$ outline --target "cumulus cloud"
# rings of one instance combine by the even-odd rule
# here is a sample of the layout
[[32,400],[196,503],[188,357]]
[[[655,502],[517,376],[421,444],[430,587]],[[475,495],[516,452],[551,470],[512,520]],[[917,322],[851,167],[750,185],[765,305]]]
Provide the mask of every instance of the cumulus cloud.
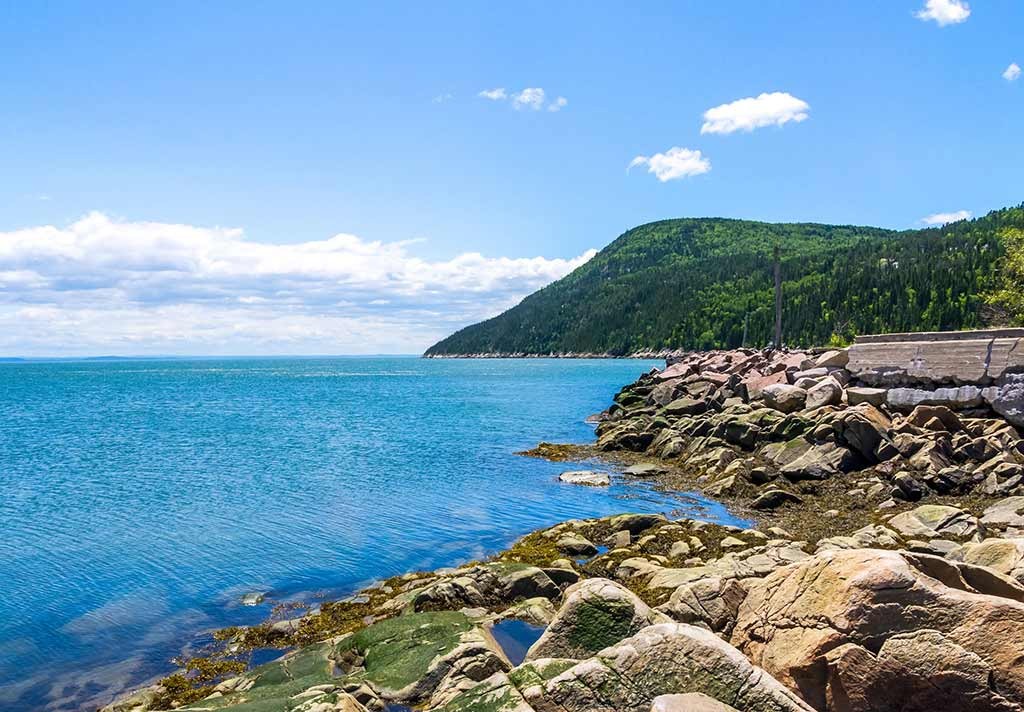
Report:
[[548,107],[548,111],[553,112],[559,111],[563,108],[568,105],[568,100],[564,97],[558,96],[554,101],[550,103]]
[[544,89],[540,88],[525,88],[520,92],[512,96],[513,106],[517,109],[521,109],[528,108],[534,110],[539,110],[544,106],[546,95]]
[[1017,80],[1021,75],[1022,71],[1020,66],[1015,63],[1011,63],[1002,74],[1002,77],[1006,80],[1012,82]]
[[546,107],[549,112],[558,112],[568,104],[568,100],[562,96],[558,96],[548,103],[546,90],[539,87],[528,87],[516,92],[509,92],[502,88],[498,88],[481,91],[477,96],[494,101],[503,101],[508,100],[515,109],[522,110],[540,111]]
[[659,153],[649,156],[640,155],[633,159],[626,170],[639,166],[646,166],[649,173],[653,173],[661,182],[704,174],[711,170],[711,161],[703,156],[700,150],[694,150],[678,147],[673,147],[664,153]]
[[924,5],[914,16],[923,21],[934,21],[940,26],[963,23],[968,19],[971,13],[969,4],[963,0],[926,0]]
[[573,259],[487,257],[472,251],[446,260],[425,260],[409,251],[413,243],[369,241],[344,233],[324,240],[293,244],[272,244],[247,241],[241,230],[174,224],[118,221],[94,212],[66,227],[44,226],[0,233],[0,355],[202,353],[379,353],[416,352],[461,326],[499,313],[533,291],[561,277],[593,256],[593,249]]
[[772,92],[741,99],[714,107],[706,111],[703,116],[704,122],[701,128],[701,134],[729,134],[739,131],[752,131],[758,128],[775,125],[781,126],[791,121],[802,122],[808,118],[809,105],[804,101],[786,92]]
[[493,88],[495,89],[483,90],[477,96],[494,101],[499,101],[507,98],[507,94],[505,88]]
[[956,222],[971,218],[972,212],[965,210],[961,210],[953,212],[938,213],[927,216],[921,219],[922,223],[933,226]]

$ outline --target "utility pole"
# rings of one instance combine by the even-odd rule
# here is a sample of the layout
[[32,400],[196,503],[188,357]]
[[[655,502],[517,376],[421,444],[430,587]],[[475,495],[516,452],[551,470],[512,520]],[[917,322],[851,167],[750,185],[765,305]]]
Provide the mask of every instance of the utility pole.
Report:
[[781,275],[780,252],[780,244],[776,242],[773,253],[774,271],[775,299],[775,318],[774,345],[776,349],[782,349],[782,290]]

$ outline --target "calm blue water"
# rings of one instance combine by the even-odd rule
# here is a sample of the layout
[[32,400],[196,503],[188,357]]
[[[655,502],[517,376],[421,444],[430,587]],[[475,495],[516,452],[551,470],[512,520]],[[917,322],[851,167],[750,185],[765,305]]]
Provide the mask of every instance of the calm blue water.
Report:
[[[381,576],[457,563],[499,549],[523,532],[567,518],[631,511],[668,511],[681,504],[642,486],[617,484],[606,490],[560,484],[554,479],[566,466],[514,455],[542,440],[588,442],[593,434],[583,417],[606,406],[615,389],[651,367],[654,362],[545,360],[431,361],[412,358],[334,358],[13,363],[0,366],[0,709],[88,709],[128,686],[169,671],[168,660],[213,627],[262,620],[273,603],[323,592],[338,596]],[[269,593],[265,606],[239,606],[239,597],[250,590]],[[702,517],[728,516],[713,505]]]

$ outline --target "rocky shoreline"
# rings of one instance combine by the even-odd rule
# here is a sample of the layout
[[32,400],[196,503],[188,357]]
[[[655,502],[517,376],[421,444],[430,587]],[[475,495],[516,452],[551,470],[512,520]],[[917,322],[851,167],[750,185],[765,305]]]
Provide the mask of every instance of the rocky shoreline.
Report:
[[[254,628],[220,631],[220,647],[210,657],[190,661],[183,672],[105,708],[109,712],[167,709],[322,712],[394,710],[545,712],[806,711],[853,712],[935,710],[1024,711],[1024,440],[1020,433],[1018,346],[983,334],[974,345],[890,348],[896,366],[868,342],[840,352],[737,351],[674,355],[671,364],[623,389],[599,419],[595,446],[541,445],[529,455],[594,463],[595,470],[566,473],[562,480],[581,486],[604,486],[613,477],[656,479],[664,488],[705,491],[758,521],[749,529],[637,513],[567,522],[527,535],[493,558],[461,567],[395,577],[298,618],[281,617]],[[242,673],[244,655],[270,646],[291,650],[275,662]]]

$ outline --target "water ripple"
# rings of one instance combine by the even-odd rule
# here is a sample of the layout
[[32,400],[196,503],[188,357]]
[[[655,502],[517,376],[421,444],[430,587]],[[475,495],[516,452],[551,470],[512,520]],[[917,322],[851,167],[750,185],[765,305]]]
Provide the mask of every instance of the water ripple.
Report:
[[528,530],[563,519],[632,510],[663,511],[679,505],[654,492],[630,489],[619,483],[606,490],[559,485],[560,465],[513,455],[541,440],[585,441],[593,434],[582,418],[606,405],[613,390],[652,366],[640,361],[433,361],[404,358],[23,363],[0,365],[0,610],[0,709],[73,709],[103,702],[127,686],[166,672],[169,660],[197,634],[216,626],[257,622],[267,610],[236,605],[246,590],[268,591],[270,602],[306,597],[314,590],[340,594],[379,577],[458,563],[496,550]]

